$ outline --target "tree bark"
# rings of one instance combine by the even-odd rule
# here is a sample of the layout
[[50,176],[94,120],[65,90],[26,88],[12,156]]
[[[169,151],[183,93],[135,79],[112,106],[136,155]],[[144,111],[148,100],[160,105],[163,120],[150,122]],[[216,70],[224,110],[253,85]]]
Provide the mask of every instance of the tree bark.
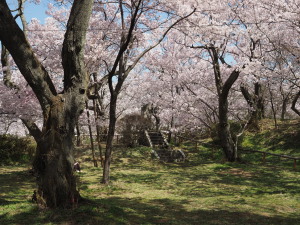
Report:
[[234,70],[226,81],[222,87],[222,90],[220,91],[219,100],[219,126],[218,128],[219,136],[223,150],[227,160],[231,162],[235,161],[237,156],[237,149],[233,140],[230,130],[230,125],[228,119],[228,95],[231,88],[234,83],[237,79],[240,73],[239,71]]
[[113,140],[115,131],[116,119],[117,121],[116,113],[117,99],[117,95],[113,95],[112,93],[110,101],[109,121],[109,127],[106,145],[105,157],[103,170],[103,174],[102,183],[104,184],[108,184],[110,180],[110,169],[111,157],[113,146]]
[[77,120],[76,127],[76,132],[77,136],[76,139],[76,146],[78,147],[82,145],[81,134],[78,121]]
[[103,167],[104,163],[104,161],[102,153],[102,149],[100,137],[101,133],[101,129],[99,124],[100,118],[100,108],[95,99],[93,99],[94,115],[95,122],[96,126],[97,141],[99,153],[101,166]]
[[73,172],[73,147],[74,128],[80,114],[84,108],[86,90],[88,81],[88,75],[85,68],[83,59],[85,40],[88,24],[92,9],[93,0],[74,0],[71,11],[64,40],[62,54],[62,62],[64,70],[64,89],[63,94],[58,94],[48,73],[41,63],[36,57],[24,34],[15,21],[6,2],[3,0],[0,1],[0,40],[10,53],[23,76],[34,92],[39,102],[43,112],[43,128],[40,133],[35,125],[28,123],[29,129],[37,142],[37,150],[33,165],[36,173],[39,199],[40,203],[48,207],[68,207],[75,203],[80,197],[76,187],[75,178]]
[[242,86],[240,87],[241,91],[249,106],[251,111],[250,114],[250,118],[247,127],[251,129],[259,130],[259,122],[264,116],[264,99],[262,91],[262,87],[260,83],[256,82],[255,85],[254,90],[254,94],[252,95],[250,94],[248,89],[246,88],[248,87]]
[[219,61],[221,61],[217,49],[212,45],[208,47],[205,47],[209,53],[212,60],[213,67],[215,79],[215,83],[218,95],[219,111],[219,118],[218,135],[221,142],[221,146],[225,155],[226,159],[231,162],[236,160],[237,153],[237,149],[233,140],[230,130],[230,125],[228,119],[228,98],[229,92],[232,86],[239,76],[240,72],[237,70],[233,70],[227,79],[224,84],[222,79]]
[[287,111],[287,107],[289,100],[289,98],[287,97],[283,99],[281,110],[281,119],[282,121],[285,120],[285,115]]
[[[37,140],[37,150],[33,165],[34,170],[37,174],[38,195],[41,197],[39,203],[51,208],[60,207],[67,207],[77,202],[80,196],[76,188],[75,178],[73,172],[73,166],[74,162],[73,153],[73,144],[74,130],[76,122],[76,116],[71,114],[72,107],[71,105],[64,103],[75,97],[69,94],[67,101],[63,101],[61,96],[58,96],[53,99],[53,103],[49,111],[48,118],[45,122],[46,126],[43,130],[41,137]],[[66,119],[67,117],[69,121],[67,123]]]
[[89,112],[88,101],[86,101],[86,105],[87,115],[88,125],[90,140],[92,152],[92,155],[94,167],[98,167],[97,161],[95,157],[95,150],[93,137],[91,125],[90,116]]
[[294,97],[292,102],[292,106],[291,108],[299,117],[300,115],[300,111],[296,108],[296,104],[300,96],[300,90]]
[[227,160],[231,162],[235,161],[234,154],[235,145],[231,135],[230,129],[230,125],[228,121],[228,99],[221,96],[219,98],[219,127],[218,125],[219,138],[221,142],[221,145]]
[[273,116],[275,129],[279,128],[278,127],[277,118],[275,106],[274,102],[273,93],[270,86],[270,84],[268,81],[268,88],[270,96],[271,109],[272,109]]

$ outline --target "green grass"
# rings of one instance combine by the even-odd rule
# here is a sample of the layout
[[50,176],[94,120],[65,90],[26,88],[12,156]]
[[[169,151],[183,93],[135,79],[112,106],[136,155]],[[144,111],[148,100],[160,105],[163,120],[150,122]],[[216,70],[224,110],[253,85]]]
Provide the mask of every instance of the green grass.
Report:
[[[287,155],[295,157],[300,157],[300,126],[299,120],[294,120],[278,121],[278,127],[279,128],[275,129],[273,121],[266,119],[260,122],[261,127],[261,131],[256,133],[246,132],[243,140],[242,147],[244,149],[256,150],[283,155]],[[294,162],[293,160],[270,155],[266,155],[266,164],[287,167],[293,167]],[[263,156],[261,153],[249,153],[247,154],[242,154],[243,160],[254,163],[261,163]],[[300,160],[297,160],[297,167],[300,167]]]
[[86,200],[73,209],[62,209],[52,210],[40,209],[30,201],[32,193],[35,188],[34,179],[29,175],[27,166],[20,166],[0,167],[0,224],[131,224],[172,224],[177,225],[190,224],[221,225],[228,224],[260,224],[264,225],[277,224],[295,225],[300,224],[300,179],[299,170],[295,171],[288,167],[279,167],[248,163],[223,163],[221,152],[217,149],[211,150],[212,146],[208,143],[204,143],[196,150],[193,145],[187,146],[189,161],[184,163],[164,164],[150,160],[149,149],[145,148],[126,149],[118,148],[114,153],[111,172],[111,184],[107,186],[100,184],[102,169],[92,167],[90,150],[82,148],[76,152],[77,159],[81,162],[83,169],[82,173],[77,173],[78,185],[81,194]]
[[272,120],[263,120],[261,123],[261,132],[255,133],[246,133],[243,144],[243,147],[264,151],[268,151],[273,153],[293,155],[293,156],[300,157],[300,120],[295,120],[279,121],[278,128],[276,129],[274,128]]

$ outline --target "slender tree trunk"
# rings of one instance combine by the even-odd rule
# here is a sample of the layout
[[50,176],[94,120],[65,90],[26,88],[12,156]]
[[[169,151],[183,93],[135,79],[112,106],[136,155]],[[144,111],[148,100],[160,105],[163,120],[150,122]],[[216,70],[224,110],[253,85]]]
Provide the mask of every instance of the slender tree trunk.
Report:
[[168,143],[171,143],[172,137],[172,129],[174,125],[174,118],[172,114],[171,121],[171,125],[170,123],[171,127],[171,128],[168,134]]
[[281,120],[284,120],[285,119],[285,115],[287,110],[288,101],[288,97],[287,97],[283,99],[281,111]]
[[[127,14],[124,11],[124,5],[121,0],[119,0],[119,7],[121,15],[122,33],[121,31],[120,47],[111,69],[108,75],[108,84],[111,96],[110,105],[110,116],[109,129],[108,133],[104,167],[102,183],[108,184],[109,180],[110,167],[112,148],[112,143],[115,131],[116,117],[116,104],[118,95],[120,92],[123,84],[128,75],[146,53],[150,51],[161,43],[165,38],[168,32],[179,22],[193,14],[196,11],[194,10],[186,16],[182,17],[174,23],[165,31],[160,39],[156,43],[151,46],[147,48],[138,56],[136,58],[133,63],[127,66],[127,60],[130,55],[128,49],[133,50],[131,49],[133,42],[133,32],[135,28],[137,22],[140,16],[140,11],[143,1],[141,0],[137,0],[133,6],[131,13],[130,25],[127,32],[125,33],[126,28],[125,25],[125,21],[129,19],[123,16]],[[117,81],[115,85],[113,85],[113,79],[117,74]],[[116,69],[119,68],[119,71]]]
[[78,147],[82,145],[81,135],[79,127],[79,123],[77,121],[76,126],[76,135],[77,133],[76,142],[76,146]]
[[160,120],[159,116],[154,114],[153,117],[154,115],[155,121],[155,125],[156,131],[159,131],[160,129]]
[[88,101],[86,101],[86,107],[87,113],[88,125],[90,140],[92,152],[92,155],[94,167],[98,167],[97,161],[95,157],[95,151],[93,137],[91,125],[90,118],[88,103]]
[[273,93],[271,89],[270,85],[268,82],[268,86],[270,97],[271,107],[273,115],[275,129],[279,128],[278,127],[276,113],[276,111],[273,99]]
[[99,153],[101,165],[103,168],[104,163],[102,151],[101,141],[100,139],[101,129],[99,123],[100,119],[99,110],[100,112],[99,106],[96,102],[95,98],[93,101],[94,114],[96,127],[97,139],[97,141]]
[[117,95],[111,95],[110,108],[109,123],[109,127],[107,139],[105,156],[103,172],[102,184],[108,184],[110,179],[110,169],[111,157],[113,146],[113,140],[115,131],[116,119],[116,111]]

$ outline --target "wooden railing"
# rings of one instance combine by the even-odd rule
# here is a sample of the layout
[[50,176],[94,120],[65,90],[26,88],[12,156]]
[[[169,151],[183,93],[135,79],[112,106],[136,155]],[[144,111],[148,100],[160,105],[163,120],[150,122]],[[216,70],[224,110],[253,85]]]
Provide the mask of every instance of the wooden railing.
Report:
[[202,143],[202,141],[197,140],[189,138],[179,135],[175,135],[175,143],[181,144],[182,140],[185,140],[190,141],[195,143],[197,149],[198,146],[198,143]]
[[293,160],[294,164],[293,162],[293,168],[296,169],[297,165],[297,160],[300,160],[300,157],[293,157],[293,156],[277,154],[263,151],[255,150],[246,149],[243,149],[239,151],[246,152],[251,152],[258,153],[262,154],[262,160],[264,164],[266,161],[266,155],[270,155],[275,156],[281,158],[285,158]]
[[[122,136],[121,134],[115,134],[114,136],[114,140],[116,140],[116,143],[120,143],[119,142]],[[83,137],[88,137],[89,139],[90,135],[88,134],[81,134],[81,137],[85,138]],[[96,140],[97,135],[95,134],[93,134],[92,137]],[[107,136],[107,134],[100,134],[100,137]]]
[[[245,149],[239,150],[243,152],[248,152],[261,153],[262,155],[262,160],[264,164],[266,161],[266,155],[270,155],[281,158],[285,158],[288,159],[293,160],[293,168],[296,169],[297,167],[297,160],[300,160],[300,157],[297,157],[286,155],[277,154],[263,151],[255,150]],[[198,140],[192,139],[179,135],[174,136],[178,138],[178,142],[179,144],[184,140],[190,141],[195,143],[195,147],[197,150],[199,142],[200,143],[204,143],[203,142]]]

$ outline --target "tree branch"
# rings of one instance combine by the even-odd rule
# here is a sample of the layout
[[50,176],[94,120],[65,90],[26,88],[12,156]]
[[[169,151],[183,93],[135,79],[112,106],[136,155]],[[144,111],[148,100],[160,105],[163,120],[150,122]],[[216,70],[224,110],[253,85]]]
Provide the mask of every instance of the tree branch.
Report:
[[222,93],[222,96],[227,98],[229,91],[234,83],[236,81],[240,74],[240,71],[234,70],[230,75],[224,84],[222,90],[221,95]]
[[36,57],[30,45],[26,39],[24,32],[20,29],[13,17],[7,4],[6,1],[0,0],[0,39],[12,56],[14,60],[20,71],[34,92],[38,99],[42,107],[43,111],[47,110],[49,104],[51,104],[51,98],[57,94],[56,90],[47,72],[40,62]]
[[29,119],[21,118],[21,119],[23,123],[29,131],[29,132],[34,138],[37,143],[41,137],[42,133],[41,131],[35,123]]
[[159,40],[153,45],[144,50],[136,59],[133,63],[133,64],[129,66],[126,70],[126,74],[128,75],[129,73],[136,65],[144,55],[157,46],[162,42],[170,30],[176,25],[183,20],[187,18],[193,14],[196,10],[195,8],[191,13],[183,17],[182,17],[176,21],[167,29]]
[[[124,42],[122,41],[121,40],[122,45],[121,45],[118,53],[112,68],[109,74],[109,87],[111,94],[115,93],[119,91],[124,81],[124,79],[119,79],[115,89],[114,91],[112,83],[112,78],[116,73],[115,74],[118,65],[123,55],[123,54],[126,50],[131,40],[133,31],[136,24],[136,19],[138,15],[139,8],[142,1],[143,0],[139,0],[137,5],[135,6],[135,10],[132,16],[131,20],[130,25],[127,36]],[[122,37],[123,39],[123,34]]]
[[2,43],[1,49],[2,47],[1,56],[1,61],[3,73],[3,77],[4,85],[8,87],[9,88],[19,90],[19,87],[15,84],[12,82],[11,77],[11,71],[9,63],[9,58],[8,60],[9,53],[5,46]]
[[89,80],[88,74],[85,68],[84,61],[84,47],[86,39],[86,34],[89,21],[92,10],[93,0],[75,0],[72,6],[69,19],[67,25],[67,30],[65,34],[62,51],[62,63],[64,70],[64,91],[69,91],[67,90],[75,85],[80,89],[78,91],[83,94],[82,90],[86,90],[87,85]]

